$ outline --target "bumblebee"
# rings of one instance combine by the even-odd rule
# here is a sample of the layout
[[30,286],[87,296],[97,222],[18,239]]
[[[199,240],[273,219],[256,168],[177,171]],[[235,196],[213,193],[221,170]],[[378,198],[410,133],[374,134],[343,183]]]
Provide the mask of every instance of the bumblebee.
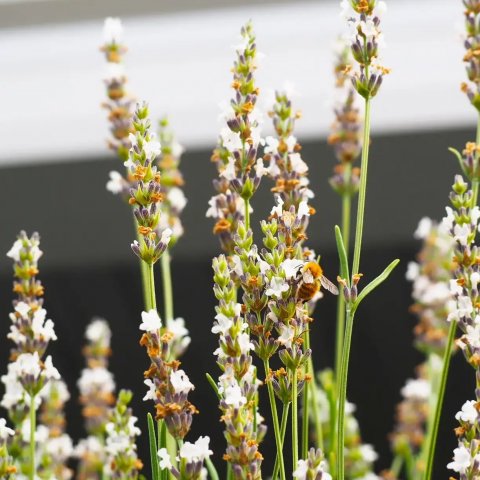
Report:
[[317,263],[312,261],[305,264],[299,268],[299,282],[296,294],[297,298],[306,302],[312,299],[322,286],[334,295],[338,295],[339,291],[337,287],[323,275],[323,268]]

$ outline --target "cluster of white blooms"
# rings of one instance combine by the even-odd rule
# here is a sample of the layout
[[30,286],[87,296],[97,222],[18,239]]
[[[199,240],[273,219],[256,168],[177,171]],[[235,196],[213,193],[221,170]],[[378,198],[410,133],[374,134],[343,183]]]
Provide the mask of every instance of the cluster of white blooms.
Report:
[[87,328],[85,332],[85,336],[88,341],[104,347],[110,347],[111,337],[111,331],[108,324],[105,319],[98,318],[94,318]]
[[[173,319],[166,322],[165,329],[173,336],[170,340],[170,347],[172,355],[177,358],[182,354],[191,342],[188,329],[185,326],[185,320],[180,317]],[[158,334],[162,328],[162,322],[156,310],[152,309],[147,312],[142,312],[142,322],[140,325],[140,330],[153,334]]]
[[115,389],[115,384],[113,375],[110,371],[103,367],[99,366],[100,367],[89,368],[83,369],[77,384],[81,395],[90,395],[94,393],[98,394],[105,393],[112,393]]
[[375,21],[375,17],[381,18],[387,9],[386,3],[380,0],[372,3],[374,3],[374,7],[369,11],[368,9],[359,14],[359,9],[356,4],[360,4],[362,2],[353,2],[353,6],[351,0],[342,0],[341,5],[341,16],[346,19],[349,30],[348,39],[352,43],[354,43],[359,35],[363,35],[366,39],[366,41],[374,41],[381,46],[385,46],[383,35],[380,29],[377,21]]
[[7,375],[2,377],[2,381],[6,384],[6,393],[5,397],[8,397],[7,403],[12,400],[11,396],[16,390],[18,393],[18,388],[15,384],[15,381],[20,384],[30,397],[37,395],[44,388],[48,381],[52,379],[59,380],[60,376],[59,372],[53,365],[51,356],[47,356],[45,361],[41,361],[37,351],[33,353],[25,353],[18,356],[16,360],[9,365],[9,371]]
[[10,457],[8,450],[8,445],[10,438],[15,435],[15,431],[7,426],[7,422],[4,418],[0,418],[0,478],[5,479],[16,478],[12,475],[18,471],[14,463],[13,457]]
[[[46,320],[46,310],[42,308],[32,310],[31,306],[24,302],[18,302],[15,306],[15,312],[10,314],[10,318],[12,321],[9,334],[6,336],[18,345],[18,349],[27,350],[37,346],[41,348],[51,340],[57,340],[54,329],[54,323],[51,319]],[[25,331],[25,325],[29,325],[28,335]]]
[[147,312],[143,311],[141,315],[142,319],[142,322],[138,328],[143,331],[150,333],[158,334],[162,326],[161,320],[156,309],[151,309]]
[[189,480],[207,480],[207,470],[203,467],[204,461],[210,457],[213,453],[209,447],[210,438],[208,436],[202,437],[201,435],[195,443],[185,442],[180,448],[179,453],[176,459],[178,463],[178,467],[174,467],[172,463],[171,458],[166,448],[158,449],[159,465],[162,470],[166,469],[170,471],[176,479]]
[[429,381],[425,379],[420,378],[416,379],[408,379],[405,385],[401,391],[402,396],[406,399],[410,399],[421,400],[425,401],[429,399],[431,392],[431,385]]
[[323,458],[323,453],[319,450],[315,451],[313,448],[309,451],[307,459],[299,459],[293,474],[293,477],[298,480],[307,480],[311,479],[320,480],[332,480],[332,476],[327,471],[327,465]]
[[[18,238],[13,245],[6,255],[13,260],[18,263],[22,261],[22,252],[25,252],[25,240],[22,238]],[[39,247],[39,238],[34,234],[29,240],[28,238],[29,243],[28,248],[29,254],[31,258],[32,263],[36,264],[43,254],[43,252]]]

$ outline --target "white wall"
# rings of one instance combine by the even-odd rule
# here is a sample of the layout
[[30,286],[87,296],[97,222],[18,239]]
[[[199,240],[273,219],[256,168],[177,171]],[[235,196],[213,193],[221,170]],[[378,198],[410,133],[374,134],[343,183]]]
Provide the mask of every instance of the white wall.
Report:
[[[258,72],[258,82],[264,95],[269,88],[280,88],[286,80],[292,82],[301,94],[295,102],[305,116],[298,123],[297,135],[303,138],[325,136],[331,123],[332,87],[332,44],[343,28],[338,2],[296,3],[288,5],[269,5],[143,17],[125,18],[125,41],[130,48],[126,58],[131,90],[138,98],[147,100],[156,116],[169,112],[181,142],[190,148],[213,146],[217,137],[219,104],[229,98],[230,68],[234,55],[232,47],[237,41],[239,28],[249,17],[253,20],[257,34],[259,50],[265,54]],[[104,95],[102,79],[104,64],[98,47],[102,40],[102,23],[93,22],[11,29],[0,32],[0,164],[87,158],[105,154],[105,139],[109,136],[105,113],[99,107]],[[476,116],[458,87],[464,76],[461,60],[463,53],[460,36],[462,17],[461,3],[447,0],[405,0],[392,2],[385,18],[384,29],[387,46],[383,56],[384,64],[393,69],[373,107],[373,128],[377,131],[396,131],[473,125]]]

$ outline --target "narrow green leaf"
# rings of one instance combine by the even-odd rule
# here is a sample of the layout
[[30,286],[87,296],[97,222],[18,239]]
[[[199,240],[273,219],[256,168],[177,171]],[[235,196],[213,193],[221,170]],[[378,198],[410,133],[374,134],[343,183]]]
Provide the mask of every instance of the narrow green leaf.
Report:
[[208,472],[209,472],[210,480],[219,480],[219,477],[216,469],[212,461],[208,456],[205,461]]
[[148,412],[147,418],[149,438],[150,452],[151,463],[152,477],[153,480],[160,480],[159,473],[159,465],[157,452],[158,452],[156,435],[155,432],[155,427],[152,415]]
[[354,313],[363,299],[377,287],[386,280],[393,270],[398,264],[400,261],[398,258],[390,263],[384,271],[367,285],[359,294],[356,300],[353,305],[352,309],[352,313]]
[[342,233],[339,226],[337,224],[335,227],[335,235],[340,264],[340,276],[346,280],[348,285],[350,285],[350,277],[349,273],[348,260],[346,250],[344,245]]
[[468,175],[465,169],[465,164],[464,166],[463,159],[461,153],[457,150],[453,148],[449,147],[448,150],[455,155],[457,159],[461,169],[466,176],[468,177]]
[[219,400],[221,399],[221,397],[218,390],[218,387],[211,375],[208,373],[206,373],[206,377],[208,382],[214,391],[216,395]]

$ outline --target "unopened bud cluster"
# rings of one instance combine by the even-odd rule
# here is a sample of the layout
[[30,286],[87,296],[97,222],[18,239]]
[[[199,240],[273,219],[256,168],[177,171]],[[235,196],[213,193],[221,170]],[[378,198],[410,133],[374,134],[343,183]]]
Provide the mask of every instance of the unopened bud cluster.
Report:
[[301,117],[300,112],[295,112],[292,108],[291,101],[285,92],[276,92],[274,108],[269,114],[272,118],[273,124],[277,137],[268,136],[265,138],[264,159],[269,162],[266,172],[274,181],[275,185],[271,190],[280,196],[284,203],[285,209],[289,209],[292,204],[297,210],[301,202],[313,198],[313,193],[308,187],[309,183],[308,176],[308,167],[301,157],[301,147],[293,133],[296,119]]
[[181,187],[184,185],[184,180],[181,172],[179,168],[180,159],[183,152],[183,147],[177,142],[169,124],[168,117],[163,117],[159,123],[159,139],[161,146],[160,154],[158,158],[158,164],[161,174],[160,180],[163,197],[163,201],[161,207],[162,214],[159,221],[158,230],[159,236],[164,231],[168,229],[172,230],[172,238],[170,246],[180,238],[183,234],[183,228],[180,216],[187,203],[187,200]]
[[353,195],[358,191],[360,178],[360,171],[359,167],[353,167],[353,163],[358,159],[362,148],[361,139],[361,124],[359,108],[355,104],[356,100],[355,89],[348,80],[348,76],[345,72],[350,58],[350,49],[343,45],[337,57],[335,66],[336,88],[339,97],[334,109],[335,119],[331,128],[331,133],[328,138],[328,143],[332,145],[339,164],[334,167],[334,174],[330,179],[330,183],[333,189],[341,195]]
[[161,147],[151,130],[148,107],[145,103],[137,105],[133,120],[133,124],[135,133],[130,135],[131,147],[129,154],[129,160],[124,163],[132,177],[136,178],[136,184],[130,188],[130,197],[129,202],[133,209],[140,241],[135,240],[132,245],[133,252],[142,260],[148,264],[155,264],[168,246],[172,232],[168,227],[162,233],[159,240],[157,230],[161,213],[160,203],[164,200],[161,190],[160,176],[155,161],[160,152]]
[[358,66],[358,70],[347,68],[347,73],[350,75],[352,83],[355,89],[360,95],[366,99],[375,97],[383,81],[383,76],[390,71],[379,64],[378,61],[379,47],[383,45],[383,35],[380,28],[381,16],[386,9],[385,1],[377,0],[342,0],[342,14],[347,20],[350,32],[349,37],[352,55]]
[[464,8],[465,24],[466,36],[464,41],[464,45],[466,50],[463,60],[465,64],[467,75],[469,82],[462,83],[461,88],[475,108],[480,111],[480,1],[476,0],[463,0]]
[[137,418],[133,416],[131,410],[128,406],[132,398],[132,392],[122,389],[119,393],[117,402],[110,414],[110,421],[106,425],[106,437],[105,448],[107,459],[102,472],[109,478],[117,480],[135,480],[139,478],[139,471],[144,467],[137,455],[136,439],[141,433],[140,429],[136,426]]
[[226,253],[231,253],[233,249],[232,237],[236,229],[237,223],[245,219],[248,202],[258,188],[261,178],[265,172],[262,159],[257,157],[260,141],[260,119],[255,108],[259,91],[255,84],[254,73],[256,68],[257,56],[255,38],[251,24],[247,23],[241,30],[242,42],[236,48],[237,57],[233,67],[233,78],[232,87],[235,93],[225,114],[226,125],[221,131],[218,147],[213,151],[212,160],[216,164],[221,178],[214,181],[214,188],[219,193],[210,200],[207,216],[215,219],[214,233],[219,235],[221,245]]
[[123,32],[123,28],[120,19],[110,17],[105,20],[104,31],[104,43],[100,50],[105,53],[107,64],[107,68],[104,80],[106,87],[108,100],[102,105],[108,112],[108,116],[111,126],[112,139],[109,140],[109,147],[116,152],[122,160],[128,159],[128,152],[130,147],[129,134],[132,130],[131,124],[132,120],[133,108],[135,103],[132,97],[126,93],[126,88],[127,78],[124,71],[123,61],[123,57],[127,50],[122,42]]

